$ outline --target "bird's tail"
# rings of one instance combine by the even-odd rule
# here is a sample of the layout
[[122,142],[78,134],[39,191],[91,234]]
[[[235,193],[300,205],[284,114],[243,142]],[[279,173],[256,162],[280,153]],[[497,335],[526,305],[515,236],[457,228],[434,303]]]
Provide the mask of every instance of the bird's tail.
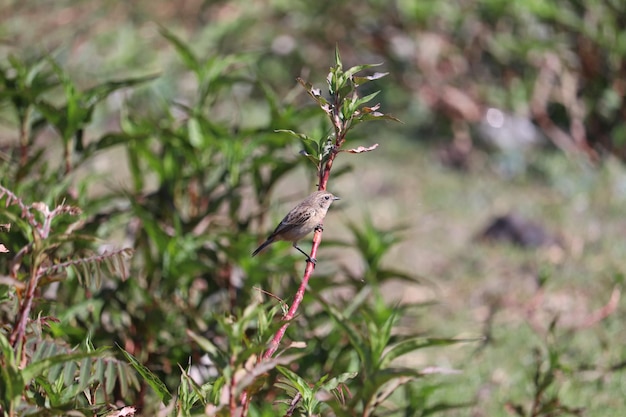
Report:
[[253,258],[256,255],[272,243],[274,242],[274,239],[271,237],[269,237],[266,241],[259,246],[252,254]]

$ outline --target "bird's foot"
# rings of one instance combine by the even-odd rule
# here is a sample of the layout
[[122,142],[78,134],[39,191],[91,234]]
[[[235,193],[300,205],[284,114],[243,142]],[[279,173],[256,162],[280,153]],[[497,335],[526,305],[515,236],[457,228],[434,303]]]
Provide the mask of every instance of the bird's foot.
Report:
[[294,243],[294,245],[293,246],[304,255],[306,256],[306,261],[311,263],[315,265],[317,262],[318,261],[314,258],[313,258]]

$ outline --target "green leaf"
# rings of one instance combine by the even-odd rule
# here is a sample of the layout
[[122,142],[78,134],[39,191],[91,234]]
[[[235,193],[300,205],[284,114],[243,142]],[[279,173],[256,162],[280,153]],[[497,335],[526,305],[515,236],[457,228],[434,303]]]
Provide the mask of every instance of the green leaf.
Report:
[[482,339],[456,339],[434,338],[429,338],[417,337],[402,341],[392,346],[385,354],[381,363],[383,367],[395,359],[408,353],[414,352],[414,351],[430,347],[439,346],[447,346],[460,343],[477,342]]
[[126,397],[128,393],[128,384],[129,378],[128,373],[127,364],[120,361],[116,362],[117,366],[117,373],[118,375],[117,380],[119,383],[119,387],[122,397]]
[[[367,64],[355,66],[350,68],[346,71],[345,72],[345,76],[351,78],[354,82],[353,76],[357,73],[366,69],[382,65],[382,63],[379,63],[375,64]],[[384,77],[388,73],[376,73],[376,77],[370,79],[375,79]],[[359,79],[367,79],[371,77],[374,77],[374,75],[367,77],[359,77]],[[356,87],[359,84],[355,83],[354,83]]]
[[353,81],[356,87],[364,84],[367,82],[379,79],[384,77],[389,74],[387,73],[383,73],[377,72],[369,76],[357,77],[353,77]]
[[52,125],[61,127],[60,130],[64,130],[64,118],[62,110],[58,109],[49,103],[43,100],[39,100],[36,104],[37,109],[45,118]]
[[11,407],[17,406],[22,395],[26,382],[23,371],[20,371],[15,360],[13,349],[8,340],[1,331],[0,333],[0,352],[2,352],[3,361],[3,365],[0,369],[0,384],[3,388],[0,392],[0,398],[2,398],[2,403]]
[[[442,402],[441,403],[437,403],[431,406],[424,408],[420,415],[424,417],[436,414],[439,415],[443,412],[451,410],[464,409],[477,405],[473,402],[469,402],[453,404]],[[574,415],[578,413],[570,413]]]
[[299,139],[303,145],[305,152],[309,155],[316,157],[318,157],[320,153],[317,142],[312,138],[304,134],[295,132],[291,130],[278,129],[280,130],[275,130],[275,132],[280,133],[286,133]]
[[95,152],[126,143],[133,138],[132,136],[124,133],[109,133],[102,136],[97,140],[89,144],[85,149],[86,153],[95,153]]
[[114,92],[121,89],[128,88],[149,82],[160,77],[159,73],[137,77],[127,78],[124,79],[107,81],[99,84],[86,90],[82,93],[82,106],[87,107],[91,107],[110,96]]
[[344,317],[351,317],[354,312],[356,311],[365,304],[366,304],[372,292],[372,286],[362,286],[356,294],[350,298],[349,303],[344,307],[343,311]]
[[83,358],[80,365],[80,371],[78,379],[78,392],[82,391],[89,385],[91,381],[92,371],[92,360],[89,358]]
[[432,281],[426,278],[422,277],[418,277],[405,272],[393,269],[379,269],[376,273],[377,282],[382,282],[391,279],[397,279],[413,283],[423,284],[424,283],[431,283]]
[[195,148],[202,148],[204,145],[204,136],[202,132],[200,124],[197,119],[198,118],[193,117],[189,119],[187,124],[189,139],[190,144]]
[[355,103],[357,106],[361,106],[361,105],[366,103],[374,99],[380,92],[381,91],[377,91],[375,92],[370,94],[364,97],[360,98],[355,101]]
[[[38,376],[41,375],[55,365],[61,365],[89,357],[100,357],[108,351],[108,348],[101,348],[96,350],[87,352],[78,352],[51,356],[30,364],[23,369],[22,374],[25,381],[29,381]],[[67,370],[64,377],[69,380],[73,375],[70,376]]]
[[336,45],[335,50],[335,63],[336,67],[340,69],[342,66],[342,62],[340,56],[339,48],[338,45]]
[[159,29],[159,33],[164,37],[172,44],[173,44],[179,56],[182,60],[184,65],[189,69],[199,74],[201,67],[200,63],[198,59],[190,48],[181,40],[171,32],[164,27],[162,25]]
[[168,390],[165,384],[154,374],[146,367],[137,361],[135,357],[120,347],[118,346],[127,360],[134,369],[141,375],[144,380],[154,391],[163,403],[167,406],[172,398],[172,394]]
[[217,368],[223,370],[227,366],[229,362],[229,358],[227,354],[223,352],[214,344],[209,340],[201,336],[190,330],[187,330],[187,335],[198,344],[198,345],[210,358],[214,363]]
[[346,372],[341,374],[336,377],[329,379],[319,386],[325,390],[330,391],[337,388],[341,384],[345,383],[347,381],[355,378],[358,376],[358,372]]
[[105,377],[106,361],[102,358],[98,358],[96,362],[94,376],[93,374],[93,379],[100,382],[105,381]]
[[[382,327],[376,329],[374,325],[370,332],[372,355],[372,357],[377,364],[382,359],[384,350],[388,344],[390,339],[392,329],[397,320],[397,312],[395,311],[387,318]],[[375,321],[371,319],[370,323],[375,323]]]
[[105,393],[110,394],[113,392],[117,378],[115,361],[106,361],[105,380]]
[[292,371],[286,368],[281,366],[277,366],[276,369],[287,378],[298,391],[302,396],[304,400],[308,400],[313,396],[313,392],[309,386],[307,382],[298,375]]
[[53,382],[57,380],[60,376],[63,370],[63,368],[62,364],[58,364],[51,366],[47,374],[48,381]]
[[353,327],[349,321],[345,319],[339,311],[334,307],[326,303],[320,299],[324,307],[338,325],[344,330],[350,341],[350,343],[357,353],[363,363],[368,364],[372,363],[372,356],[371,351],[367,348],[367,344],[357,329]]
[[[188,397],[187,403],[190,408],[196,400],[200,401],[203,406],[207,404],[206,396],[203,387],[199,386],[191,377],[188,372],[188,370],[179,365],[179,367],[181,370],[181,383],[179,387],[179,397],[183,398],[184,397]],[[191,391],[189,390],[191,387]]]
[[393,115],[385,114],[378,112],[366,112],[368,113],[364,113],[357,118],[359,122],[361,122],[373,120],[388,120],[396,122],[402,123],[402,121],[394,116]]

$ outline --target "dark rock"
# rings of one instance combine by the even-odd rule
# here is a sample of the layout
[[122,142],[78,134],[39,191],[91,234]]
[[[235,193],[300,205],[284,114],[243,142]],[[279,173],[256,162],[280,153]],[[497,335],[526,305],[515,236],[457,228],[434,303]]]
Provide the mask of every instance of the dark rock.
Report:
[[479,235],[479,239],[483,241],[504,242],[509,242],[524,247],[533,248],[558,244],[559,239],[545,230],[543,226],[513,213],[497,217],[491,221],[488,225]]

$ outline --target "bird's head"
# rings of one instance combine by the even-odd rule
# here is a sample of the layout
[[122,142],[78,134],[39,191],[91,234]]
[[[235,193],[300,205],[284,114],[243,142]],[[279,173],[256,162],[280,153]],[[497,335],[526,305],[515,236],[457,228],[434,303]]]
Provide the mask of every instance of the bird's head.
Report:
[[311,195],[312,199],[312,205],[315,207],[319,207],[325,210],[327,210],[334,201],[339,200],[339,197],[334,196],[332,193],[325,191],[317,191]]

